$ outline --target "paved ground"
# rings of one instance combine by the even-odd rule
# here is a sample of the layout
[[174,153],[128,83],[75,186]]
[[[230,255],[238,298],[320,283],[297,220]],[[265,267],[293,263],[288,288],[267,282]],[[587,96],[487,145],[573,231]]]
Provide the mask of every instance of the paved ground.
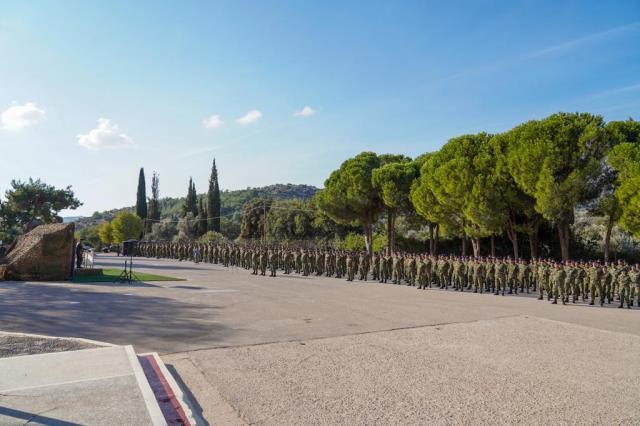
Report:
[[[626,355],[639,352],[640,314],[638,307],[630,310],[579,304],[563,306],[525,296],[498,296],[435,290],[420,291],[411,287],[310,277],[252,277],[247,271],[193,263],[146,259],[136,261],[139,271],[182,277],[189,281],[141,284],[136,286],[71,284],[0,283],[0,328],[11,331],[82,337],[119,344],[133,344],[137,351],[158,351],[193,392],[205,415],[216,415],[219,423],[249,422],[266,423],[324,423],[343,418],[352,423],[416,423],[425,422],[466,423],[474,419],[534,423],[553,420],[552,413],[565,412],[560,418],[569,423],[597,422],[605,417],[617,424],[640,412],[638,404],[623,404],[626,394],[640,394],[640,357]],[[123,259],[104,255],[97,261],[106,268],[118,265]],[[606,410],[598,409],[597,393],[610,402]]]
[[[64,426],[85,424],[98,425],[126,424],[131,425],[152,425],[152,416],[159,421],[163,419],[150,388],[146,397],[152,404],[148,405],[139,385],[144,376],[137,377],[131,359],[137,362],[131,348],[117,347],[102,348],[0,359],[0,424],[7,425],[39,424]],[[150,414],[147,407],[154,409]]]

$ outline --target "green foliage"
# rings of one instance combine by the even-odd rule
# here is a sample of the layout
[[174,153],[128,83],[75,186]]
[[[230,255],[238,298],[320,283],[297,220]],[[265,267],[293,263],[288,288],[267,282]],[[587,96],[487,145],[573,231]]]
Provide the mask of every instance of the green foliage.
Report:
[[0,230],[5,238],[14,236],[19,232],[27,231],[40,224],[62,222],[62,218],[57,215],[62,209],[75,209],[83,204],[76,199],[70,185],[64,189],[58,189],[39,180],[30,179],[26,182],[12,180],[10,189],[5,192],[5,201],[0,203]]
[[112,239],[114,243],[121,243],[124,241],[132,239],[139,239],[143,229],[143,222],[137,215],[127,212],[120,212],[111,223],[112,233]]
[[180,218],[177,225],[178,234],[174,237],[174,241],[185,242],[193,241],[197,238],[198,224],[195,217],[191,212],[187,212],[184,217]]
[[146,188],[146,184],[144,172],[144,168],[140,168],[139,177],[137,190],[136,207],[136,213],[140,219],[147,219],[147,207]]
[[112,228],[111,223],[107,222],[105,222],[100,225],[99,224],[98,232],[99,238],[102,245],[108,245],[112,244],[113,240]]
[[198,214],[198,198],[196,190],[195,185],[191,177],[190,176],[187,195],[185,199],[184,198],[184,203],[182,207],[182,213],[181,211],[183,217],[190,213],[195,218]]
[[229,241],[223,234],[213,231],[209,231],[207,232],[197,239],[198,242],[203,243],[225,243]]
[[220,232],[221,226],[221,207],[220,188],[218,178],[218,174],[214,158],[212,167],[207,196],[207,208],[208,218],[207,229],[211,231]]
[[152,225],[160,220],[161,214],[160,206],[159,201],[159,177],[154,170],[152,177],[152,181],[151,188],[152,196],[149,200],[148,205],[148,218],[150,219],[147,223],[147,227],[146,232],[151,232]]
[[162,241],[167,242],[172,241],[178,233],[177,223],[172,219],[164,219],[159,222],[153,224],[151,230],[150,234],[147,235],[147,239],[154,241]]
[[243,209],[242,222],[240,234],[240,238],[245,239],[257,239],[265,236],[265,224],[269,224],[266,220],[271,208],[272,200],[270,199],[257,198],[245,204]]
[[[343,250],[358,252],[362,252],[366,251],[366,242],[363,234],[349,233],[341,240],[336,244],[336,248]],[[373,252],[381,252],[387,248],[387,236],[383,234],[374,234],[372,248]]]
[[89,226],[91,227],[86,227],[82,229],[79,233],[79,238],[89,244],[93,247],[100,247],[101,245],[100,234],[99,236],[100,226]]
[[319,208],[336,222],[347,225],[358,223],[363,227],[367,249],[370,253],[372,249],[372,228],[383,208],[382,200],[372,181],[373,170],[381,166],[381,159],[373,152],[363,152],[355,157],[343,162],[339,169],[334,171],[325,182],[325,188],[319,193],[317,198]]

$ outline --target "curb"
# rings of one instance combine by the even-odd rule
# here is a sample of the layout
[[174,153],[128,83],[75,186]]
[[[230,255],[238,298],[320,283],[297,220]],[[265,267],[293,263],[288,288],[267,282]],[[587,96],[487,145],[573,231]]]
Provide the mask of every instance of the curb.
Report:
[[132,369],[140,390],[153,425],[158,426],[167,425],[163,414],[158,404],[144,372],[134,351],[132,345],[128,345],[124,347]]
[[81,342],[85,343],[103,347],[110,347],[119,346],[110,343],[88,339],[75,337],[53,336],[46,335],[15,332],[0,331],[0,336],[6,335],[11,336],[20,336],[38,338],[44,338],[54,340],[67,340]]
[[164,363],[157,353],[138,354],[138,359],[155,394],[155,398],[161,406],[161,411],[164,413],[166,422],[171,425],[174,424],[194,425],[206,424],[202,419],[195,415],[191,404],[189,400],[166,367]]

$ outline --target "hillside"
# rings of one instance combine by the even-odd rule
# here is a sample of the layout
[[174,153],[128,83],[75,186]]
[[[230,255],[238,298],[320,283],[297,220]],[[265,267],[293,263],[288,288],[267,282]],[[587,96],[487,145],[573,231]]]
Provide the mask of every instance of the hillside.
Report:
[[[270,198],[278,200],[295,199],[310,199],[318,192],[318,188],[309,185],[297,184],[275,184],[269,186],[230,191],[226,190],[221,192],[221,215],[241,214],[244,204],[253,199],[260,197]],[[119,211],[134,211],[134,207],[129,207],[119,208],[101,212],[96,212],[90,217],[75,218],[76,226],[78,230],[88,226],[96,225],[106,220],[111,221]],[[185,197],[174,198],[170,197],[160,198],[161,218],[178,217],[185,199]],[[206,194],[199,194],[198,197],[206,197]]]

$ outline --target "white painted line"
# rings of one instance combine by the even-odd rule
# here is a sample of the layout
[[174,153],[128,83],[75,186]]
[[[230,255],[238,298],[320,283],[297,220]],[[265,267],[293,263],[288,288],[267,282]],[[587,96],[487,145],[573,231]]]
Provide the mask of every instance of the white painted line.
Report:
[[137,382],[149,414],[153,424],[159,426],[166,425],[166,421],[157,402],[154,394],[143,371],[138,359],[131,345],[125,346],[125,351],[129,359],[130,364],[132,368]]
[[8,393],[21,391],[25,390],[29,390],[54,386],[61,386],[71,384],[104,380],[116,378],[130,376],[134,374],[128,373],[126,374],[115,375],[109,376],[105,376],[94,378],[82,379],[70,381],[61,382],[53,383],[42,385],[36,385],[24,387],[8,389],[1,389],[0,393]]

